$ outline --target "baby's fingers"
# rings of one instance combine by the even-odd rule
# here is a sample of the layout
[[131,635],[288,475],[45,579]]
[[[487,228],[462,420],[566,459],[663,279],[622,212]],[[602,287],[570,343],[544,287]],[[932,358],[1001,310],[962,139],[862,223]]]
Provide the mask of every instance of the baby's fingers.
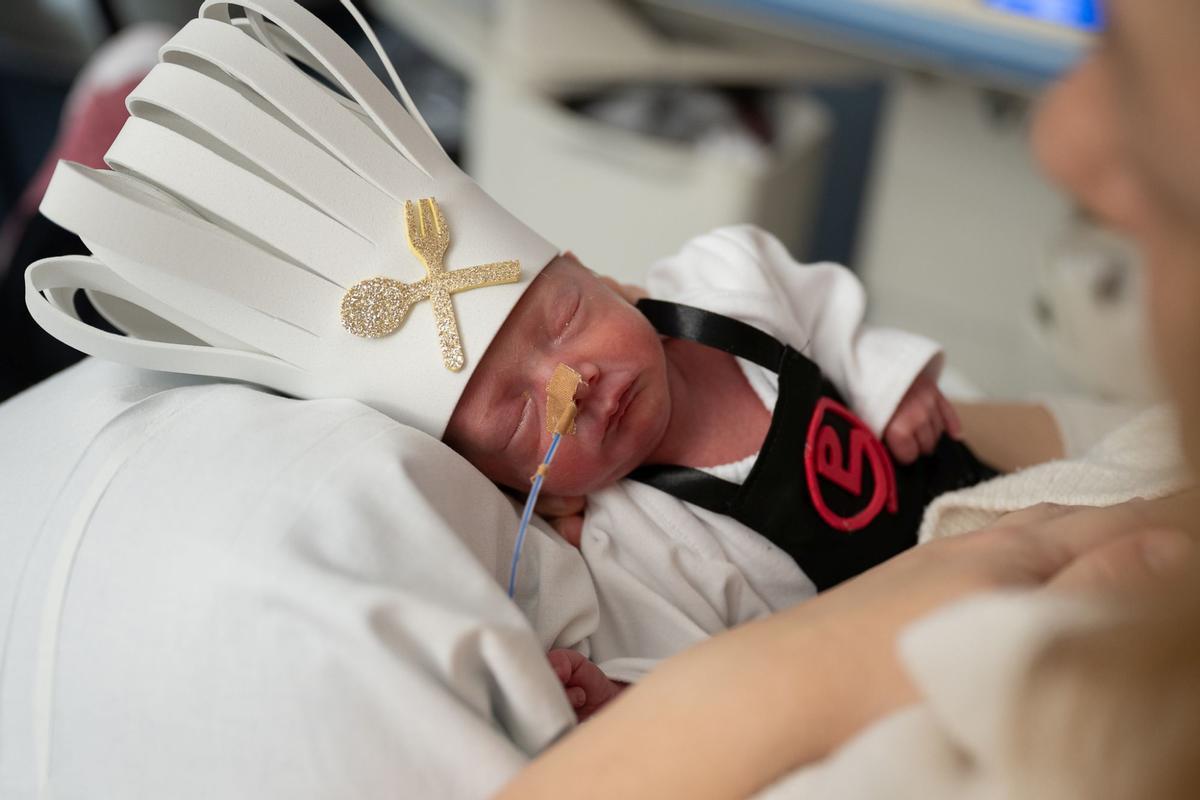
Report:
[[582,664],[590,664],[587,658],[575,650],[564,648],[549,651],[547,657],[559,680],[565,684],[570,680]]
[[941,393],[932,385],[930,390],[922,399],[923,416],[928,430],[927,440],[923,440],[923,453],[930,454],[936,449],[937,445],[945,431],[945,422],[939,404]]
[[912,433],[911,429],[904,425],[894,425],[882,436],[887,442],[888,448],[897,461],[903,464],[910,464],[915,461],[920,454],[920,444]]
[[573,671],[573,666],[570,658],[568,654],[575,651],[559,649],[557,650],[551,650],[547,655],[548,660],[559,681],[564,684],[568,681]]
[[916,428],[915,436],[919,444],[921,453],[927,455],[933,452],[940,434],[936,429],[932,420],[927,419]]
[[569,686],[565,688],[565,695],[572,708],[577,710],[582,708],[587,703],[587,694],[585,690],[578,686]]
[[962,440],[962,424],[954,405],[939,391],[937,397],[937,405],[941,417],[944,422],[945,429],[949,436],[956,440]]
[[909,428],[904,423],[893,423],[885,433],[885,441],[896,460],[902,464],[909,464],[916,460],[920,453],[920,447],[919,443]]

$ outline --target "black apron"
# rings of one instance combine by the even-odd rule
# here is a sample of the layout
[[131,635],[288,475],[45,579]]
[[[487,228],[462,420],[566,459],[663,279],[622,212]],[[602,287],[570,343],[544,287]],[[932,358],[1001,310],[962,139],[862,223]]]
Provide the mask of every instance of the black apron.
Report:
[[697,308],[656,300],[641,300],[637,306],[662,335],[693,341],[753,362],[778,374],[778,397],[767,437],[745,483],[739,485],[688,467],[646,464],[628,477],[716,513],[728,515],[760,533],[790,555],[821,592],[915,545],[924,509],[936,496],[984,481],[999,474],[981,461],[962,443],[943,435],[934,452],[909,465],[895,463],[887,449],[843,403],[837,390],[804,355],[751,325]]

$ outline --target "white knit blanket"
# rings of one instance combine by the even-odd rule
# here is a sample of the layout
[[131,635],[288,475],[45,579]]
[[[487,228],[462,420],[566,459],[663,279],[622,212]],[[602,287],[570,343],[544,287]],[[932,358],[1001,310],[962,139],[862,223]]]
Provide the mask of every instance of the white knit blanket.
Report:
[[1178,443],[1179,437],[1176,417],[1167,407],[1158,407],[1145,411],[1112,432],[1079,458],[1050,462],[940,497],[927,509],[920,533],[920,541],[963,533],[989,525],[1005,514],[1045,502],[1068,505],[1109,506],[1139,497],[1149,499],[1165,496],[1187,487],[1189,482],[1187,469]]

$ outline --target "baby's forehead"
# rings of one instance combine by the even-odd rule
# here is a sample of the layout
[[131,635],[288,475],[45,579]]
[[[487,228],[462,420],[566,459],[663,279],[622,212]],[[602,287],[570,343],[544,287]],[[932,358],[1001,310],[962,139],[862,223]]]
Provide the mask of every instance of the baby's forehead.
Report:
[[536,276],[525,294],[534,298],[549,299],[555,291],[567,285],[578,284],[592,275],[589,271],[570,258],[559,256],[553,260]]
[[[571,288],[580,286],[592,275],[587,269],[563,257],[557,257],[538,274],[510,313],[507,321],[515,323],[535,315],[540,319],[564,302],[564,297]],[[537,330],[536,325],[525,328],[520,331],[524,336],[529,337],[536,335]]]
[[587,274],[586,270],[579,268],[574,269],[560,257],[554,260],[536,276],[509,315],[488,348],[469,382],[460,404],[465,400],[473,400],[489,407],[501,396],[507,393],[506,378],[528,366],[527,354],[545,333],[547,320],[561,301],[566,289],[580,279],[579,273]]
[[533,280],[493,339],[468,387],[468,393],[477,384],[481,395],[487,390],[502,394],[507,391],[506,382],[529,367],[529,354],[547,338],[555,335],[553,330],[570,316],[583,297],[603,284],[594,274],[571,256],[559,256],[550,262]]

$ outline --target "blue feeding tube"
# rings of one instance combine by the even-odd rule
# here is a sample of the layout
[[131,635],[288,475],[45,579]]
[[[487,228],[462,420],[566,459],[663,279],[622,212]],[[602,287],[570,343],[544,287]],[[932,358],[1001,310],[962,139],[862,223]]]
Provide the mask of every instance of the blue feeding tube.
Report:
[[[521,552],[526,534],[546,472],[550,466],[562,437],[562,432],[556,430],[541,466],[533,478],[532,486],[523,511],[512,557],[508,590],[508,595],[510,599],[514,598],[516,578]],[[559,428],[565,427],[560,423]]]
[[564,433],[573,432],[573,425],[578,409],[574,399],[579,385],[585,383],[580,374],[566,364],[559,363],[546,389],[547,393],[546,413],[549,421],[551,414],[558,414],[554,423],[552,440],[542,463],[531,478],[532,486],[523,511],[513,552],[508,589],[509,599],[514,598],[518,565],[528,527],[546,475],[555,455]]

